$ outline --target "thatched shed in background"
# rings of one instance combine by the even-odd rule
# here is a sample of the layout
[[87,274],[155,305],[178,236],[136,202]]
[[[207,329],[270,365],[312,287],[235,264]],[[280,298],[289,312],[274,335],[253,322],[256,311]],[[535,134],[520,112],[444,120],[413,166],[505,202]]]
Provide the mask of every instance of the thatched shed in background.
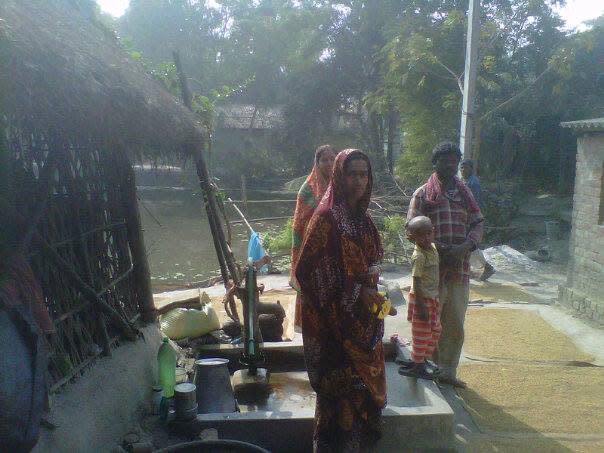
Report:
[[95,19],[90,2],[70,0],[3,0],[0,4],[0,123],[7,157],[4,169],[12,180],[3,202],[9,211],[4,230],[13,232],[12,252],[21,249],[43,289],[44,297],[56,334],[49,337],[51,349],[50,366],[51,383],[55,389],[75,376],[101,354],[108,354],[138,321],[148,322],[154,318],[147,261],[140,226],[131,161],[134,156],[156,157],[177,153],[189,154],[202,145],[202,134],[197,118],[148,75],[140,63],[133,61],[119,45],[114,35]]

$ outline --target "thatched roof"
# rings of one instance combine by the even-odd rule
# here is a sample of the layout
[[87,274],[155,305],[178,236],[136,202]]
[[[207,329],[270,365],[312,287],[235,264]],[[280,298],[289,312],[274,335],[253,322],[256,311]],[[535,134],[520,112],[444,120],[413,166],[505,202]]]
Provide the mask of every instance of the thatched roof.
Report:
[[592,119],[582,120],[566,122],[561,123],[561,127],[572,129],[578,133],[587,132],[600,132],[604,131],[604,118],[596,118]]
[[9,124],[25,132],[34,131],[59,134],[73,142],[87,142],[122,145],[128,150],[149,155],[159,155],[183,150],[183,146],[201,140],[200,124],[196,117],[172,96],[120,47],[112,32],[103,27],[86,7],[81,7],[82,2],[63,0],[1,0],[0,6],[0,106]]
[[228,104],[230,105],[218,106],[216,109],[218,127],[226,129],[273,129],[283,127],[284,123],[283,110],[282,106],[264,107],[258,107],[248,104]]

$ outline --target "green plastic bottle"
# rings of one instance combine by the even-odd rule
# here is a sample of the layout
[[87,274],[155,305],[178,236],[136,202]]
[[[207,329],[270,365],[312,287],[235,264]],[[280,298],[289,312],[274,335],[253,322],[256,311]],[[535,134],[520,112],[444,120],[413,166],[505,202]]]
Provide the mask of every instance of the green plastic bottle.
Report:
[[157,357],[158,361],[159,384],[162,388],[163,396],[166,398],[172,398],[174,395],[175,380],[176,360],[176,353],[171,346],[167,337],[163,337],[163,342],[159,348]]

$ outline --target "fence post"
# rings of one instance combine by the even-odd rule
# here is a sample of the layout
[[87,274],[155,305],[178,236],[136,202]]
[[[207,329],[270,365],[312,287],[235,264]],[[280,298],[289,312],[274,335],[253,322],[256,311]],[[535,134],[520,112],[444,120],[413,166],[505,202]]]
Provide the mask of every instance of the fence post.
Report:
[[136,291],[139,298],[141,318],[144,322],[149,323],[155,321],[156,317],[151,285],[149,265],[148,263],[136,193],[135,176],[134,171],[128,159],[124,155],[119,161],[123,167],[123,181],[124,187],[123,196],[125,221],[127,226],[127,236],[130,247],[134,269],[133,270],[133,276],[136,287]]
[[242,198],[244,205],[244,210],[247,215],[248,213],[248,202],[247,191],[246,178],[244,174],[242,174],[241,177],[241,182]]

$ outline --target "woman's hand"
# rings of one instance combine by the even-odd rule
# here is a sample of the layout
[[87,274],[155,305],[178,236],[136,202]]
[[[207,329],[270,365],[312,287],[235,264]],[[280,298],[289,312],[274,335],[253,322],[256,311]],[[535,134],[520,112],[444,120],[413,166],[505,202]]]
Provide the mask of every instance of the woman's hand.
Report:
[[363,301],[369,308],[371,312],[375,314],[380,312],[385,302],[384,296],[379,293],[376,289],[364,286],[362,286],[360,296]]
[[377,290],[371,287],[363,285],[361,288],[360,297],[365,301],[369,302],[378,303],[376,302],[382,303],[384,299]]

